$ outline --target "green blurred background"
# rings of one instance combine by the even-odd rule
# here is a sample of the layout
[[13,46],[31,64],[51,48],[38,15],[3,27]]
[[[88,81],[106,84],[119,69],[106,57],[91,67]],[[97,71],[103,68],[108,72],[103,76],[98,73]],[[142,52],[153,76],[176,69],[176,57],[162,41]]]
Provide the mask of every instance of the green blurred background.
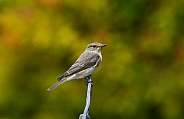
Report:
[[86,87],[83,80],[75,80],[63,84],[51,92],[47,92],[47,88],[53,84],[58,76],[65,72],[84,50],[88,43],[97,41],[108,45],[103,51],[103,61],[98,70],[92,74],[94,84],[93,88],[90,113],[91,119],[184,119],[184,0],[116,0],[91,0],[87,1],[81,0],[76,1],[74,0],[0,0],[0,119],[77,119],[83,111],[85,105],[86,91]]

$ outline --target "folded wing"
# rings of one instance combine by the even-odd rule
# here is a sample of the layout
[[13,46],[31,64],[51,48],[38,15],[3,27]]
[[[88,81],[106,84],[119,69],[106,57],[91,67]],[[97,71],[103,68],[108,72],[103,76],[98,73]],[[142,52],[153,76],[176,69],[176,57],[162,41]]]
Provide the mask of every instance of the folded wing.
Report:
[[59,82],[62,78],[70,76],[76,73],[86,69],[88,68],[95,67],[99,65],[101,61],[100,56],[98,54],[90,53],[85,53],[81,55],[76,61],[64,74],[57,78],[57,79]]

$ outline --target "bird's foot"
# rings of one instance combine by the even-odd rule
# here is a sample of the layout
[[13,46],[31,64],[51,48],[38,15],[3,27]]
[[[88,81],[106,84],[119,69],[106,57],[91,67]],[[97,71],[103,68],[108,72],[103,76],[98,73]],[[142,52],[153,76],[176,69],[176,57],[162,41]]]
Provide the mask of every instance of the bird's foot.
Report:
[[87,87],[89,83],[93,86],[93,83],[91,75],[85,77],[85,83]]

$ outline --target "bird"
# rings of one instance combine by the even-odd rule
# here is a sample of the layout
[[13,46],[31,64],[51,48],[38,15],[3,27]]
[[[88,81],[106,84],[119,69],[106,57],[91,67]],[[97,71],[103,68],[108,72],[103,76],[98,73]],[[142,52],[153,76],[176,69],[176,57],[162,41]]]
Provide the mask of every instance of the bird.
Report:
[[85,50],[79,57],[71,67],[63,74],[57,78],[57,82],[51,86],[51,87],[46,90],[51,91],[61,84],[68,81],[75,79],[79,79],[84,78],[91,75],[94,71],[98,68],[102,61],[102,56],[101,52],[104,47],[108,45],[107,44],[103,44],[98,42],[95,42],[88,44],[86,49]]

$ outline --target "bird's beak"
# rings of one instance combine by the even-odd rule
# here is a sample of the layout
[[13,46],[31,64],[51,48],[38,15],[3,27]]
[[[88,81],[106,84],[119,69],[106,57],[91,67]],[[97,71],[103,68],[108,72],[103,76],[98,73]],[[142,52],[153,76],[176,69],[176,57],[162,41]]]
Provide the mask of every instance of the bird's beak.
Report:
[[101,47],[103,47],[107,46],[107,44],[102,44]]

